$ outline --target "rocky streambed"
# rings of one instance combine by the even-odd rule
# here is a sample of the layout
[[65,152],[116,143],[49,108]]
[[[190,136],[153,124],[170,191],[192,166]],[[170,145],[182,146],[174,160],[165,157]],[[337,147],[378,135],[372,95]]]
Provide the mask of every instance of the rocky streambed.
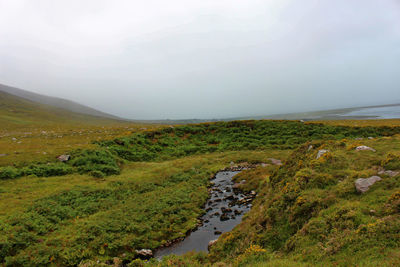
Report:
[[161,248],[156,251],[154,257],[159,258],[171,254],[180,255],[190,251],[207,251],[210,242],[217,239],[222,233],[230,231],[241,222],[243,215],[250,210],[252,201],[257,194],[253,191],[248,194],[239,191],[238,185],[232,181],[233,176],[240,172],[240,169],[230,169],[218,172],[212,180],[212,186],[209,190],[210,196],[205,206],[205,213],[201,218],[202,223],[197,229],[193,231],[184,239],[169,246]]

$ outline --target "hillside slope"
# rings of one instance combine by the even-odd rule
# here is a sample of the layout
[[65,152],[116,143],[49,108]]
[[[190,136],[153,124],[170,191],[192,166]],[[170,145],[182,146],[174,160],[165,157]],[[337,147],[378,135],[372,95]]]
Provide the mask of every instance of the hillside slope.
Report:
[[68,110],[34,102],[2,91],[0,91],[0,122],[4,127],[8,127],[30,125],[32,126],[37,125],[43,125],[55,123],[59,124],[74,123],[83,123],[87,124],[96,123],[96,124],[100,123],[117,122],[113,119],[73,112]]
[[115,119],[122,119],[118,117],[107,113],[105,113],[97,110],[75,102],[68,100],[60,98],[47,96],[31,92],[13,87],[0,84],[0,92],[4,92],[30,101],[55,107],[77,113],[101,117]]

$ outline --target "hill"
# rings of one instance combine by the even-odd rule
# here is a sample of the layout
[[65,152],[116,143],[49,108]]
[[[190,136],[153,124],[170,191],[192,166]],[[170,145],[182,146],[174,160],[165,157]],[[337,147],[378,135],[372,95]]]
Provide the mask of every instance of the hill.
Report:
[[158,126],[154,125],[146,125],[108,118],[72,112],[68,110],[34,102],[5,92],[0,91],[0,166],[14,164],[21,161],[26,162],[47,160],[51,160],[61,153],[72,148],[89,148],[94,140],[113,138],[128,133],[133,130],[145,127],[150,128]]
[[75,123],[94,124],[116,122],[116,120],[110,118],[74,112],[67,109],[59,108],[53,106],[32,101],[26,99],[0,90],[0,123],[4,126],[10,127],[31,125],[29,126],[55,124],[53,123],[62,124],[77,124]]
[[114,119],[122,119],[118,117],[107,113],[105,113],[97,110],[75,102],[68,100],[60,98],[47,96],[35,93],[17,88],[8,86],[6,85],[0,84],[0,92],[4,92],[30,101],[62,109],[76,113],[84,114],[94,116],[107,118]]

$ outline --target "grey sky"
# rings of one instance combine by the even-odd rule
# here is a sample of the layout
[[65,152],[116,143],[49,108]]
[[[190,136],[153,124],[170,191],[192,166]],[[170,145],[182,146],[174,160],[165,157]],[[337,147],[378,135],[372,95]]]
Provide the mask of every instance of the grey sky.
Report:
[[101,0],[35,0],[0,0],[0,83],[44,94],[67,98],[119,116],[140,119],[216,118],[315,110],[358,105],[400,102],[400,0],[168,0],[125,1]]

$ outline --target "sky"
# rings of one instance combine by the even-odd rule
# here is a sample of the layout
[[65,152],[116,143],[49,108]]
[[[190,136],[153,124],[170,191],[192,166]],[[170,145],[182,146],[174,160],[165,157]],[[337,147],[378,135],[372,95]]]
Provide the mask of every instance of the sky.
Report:
[[400,103],[400,0],[187,0],[117,0],[0,0],[0,83],[47,95],[66,98],[112,114],[131,119],[206,119],[264,115],[379,104]]

